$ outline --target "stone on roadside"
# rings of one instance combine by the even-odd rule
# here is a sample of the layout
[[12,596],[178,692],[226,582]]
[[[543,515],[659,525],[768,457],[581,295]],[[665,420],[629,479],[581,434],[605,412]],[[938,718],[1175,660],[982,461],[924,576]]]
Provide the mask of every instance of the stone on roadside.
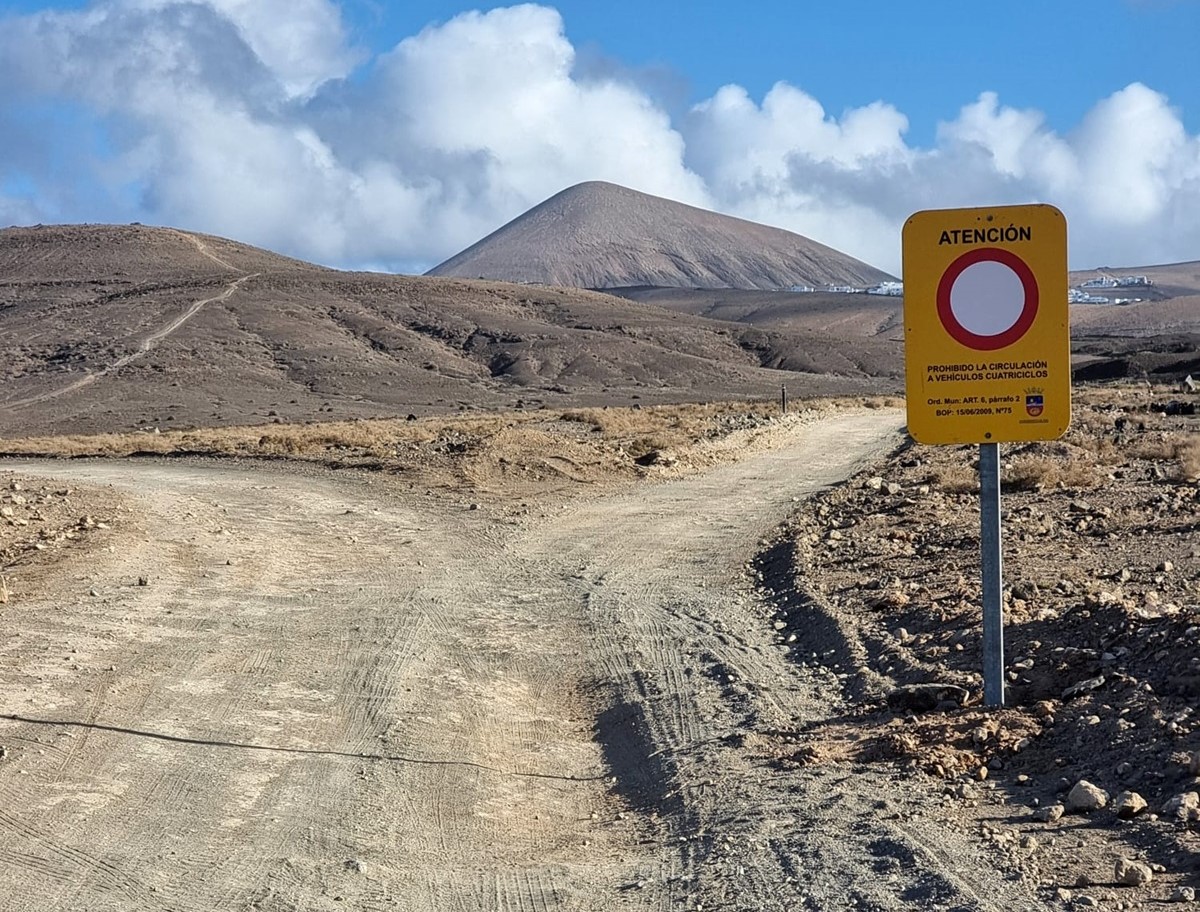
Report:
[[1127,790],[1120,793],[1115,800],[1113,807],[1118,817],[1122,819],[1131,819],[1140,813],[1147,807],[1147,803],[1143,797],[1136,792]]
[[1192,776],[1200,776],[1200,749],[1191,754],[1189,761],[1189,770]]
[[1200,793],[1193,791],[1177,794],[1165,803],[1162,808],[1163,815],[1188,824],[1200,822]]
[[884,482],[882,477],[874,476],[867,479],[864,483],[864,488],[876,491],[878,491],[882,489]]
[[1105,679],[1104,675],[1100,675],[1095,677],[1078,682],[1068,687],[1062,692],[1062,700],[1068,700],[1085,693],[1098,689],[1104,685]]
[[1126,886],[1140,886],[1150,883],[1153,879],[1153,873],[1149,865],[1143,863],[1121,858],[1116,861],[1114,874],[1117,882]]
[[1101,809],[1107,805],[1109,797],[1107,792],[1095,785],[1085,780],[1080,780],[1070,791],[1067,797],[1066,805],[1068,810],[1085,813]]
[[1193,887],[1185,886],[1179,886],[1174,889],[1169,898],[1169,901],[1177,903],[1182,902],[1194,902],[1196,898],[1196,892]]
[[907,606],[911,600],[907,594],[897,589],[890,589],[871,601],[872,607],[878,610],[895,610]]
[[1032,814],[1036,820],[1047,823],[1054,823],[1061,819],[1065,813],[1066,810],[1063,804],[1052,804],[1038,809]]
[[920,683],[900,686],[889,693],[887,697],[888,706],[895,711],[929,712],[945,705],[952,705],[960,707],[965,704],[969,696],[969,691],[965,688],[956,685],[939,683]]

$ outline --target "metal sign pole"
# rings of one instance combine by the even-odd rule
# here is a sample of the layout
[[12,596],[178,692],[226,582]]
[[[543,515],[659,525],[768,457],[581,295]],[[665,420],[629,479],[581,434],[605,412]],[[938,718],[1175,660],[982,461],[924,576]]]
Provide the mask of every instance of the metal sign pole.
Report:
[[999,443],[981,443],[980,448],[981,516],[981,554],[982,562],[984,689],[985,705],[992,707],[1004,706],[1004,671],[1000,484]]

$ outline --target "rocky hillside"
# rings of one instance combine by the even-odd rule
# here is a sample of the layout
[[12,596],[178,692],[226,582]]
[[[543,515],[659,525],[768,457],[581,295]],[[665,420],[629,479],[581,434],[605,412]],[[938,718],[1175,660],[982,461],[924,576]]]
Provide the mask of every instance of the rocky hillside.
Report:
[[896,388],[901,368],[896,344],[834,337],[808,330],[765,328],[709,320],[582,290],[460,280],[338,272],[223,239],[145,226],[71,226],[0,230],[0,333],[6,341],[0,425],[5,433],[56,433],[418,415],[482,408],[631,404],[777,396],[782,383],[795,395],[872,393]]

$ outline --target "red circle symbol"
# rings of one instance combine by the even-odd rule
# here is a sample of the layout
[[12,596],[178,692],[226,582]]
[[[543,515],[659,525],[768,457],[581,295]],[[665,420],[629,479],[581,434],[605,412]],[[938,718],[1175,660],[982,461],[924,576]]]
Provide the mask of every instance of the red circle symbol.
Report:
[[[937,289],[937,313],[942,324],[951,337],[966,347],[982,351],[993,351],[1010,345],[1022,338],[1036,320],[1039,303],[1039,293],[1036,279],[1031,269],[1020,257],[1009,251],[997,248],[979,248],[965,253],[952,262],[943,274]],[[1023,294],[1023,302],[1018,316],[1010,325],[993,334],[980,334],[966,327],[955,313],[952,301],[955,283],[970,266],[989,262],[999,264],[1008,268],[1019,279]]]

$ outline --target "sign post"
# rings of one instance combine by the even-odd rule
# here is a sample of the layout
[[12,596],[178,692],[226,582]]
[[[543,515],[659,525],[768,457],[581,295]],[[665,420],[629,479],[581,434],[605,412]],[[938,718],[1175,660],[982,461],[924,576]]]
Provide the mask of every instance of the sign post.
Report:
[[989,706],[1004,706],[1004,668],[1002,576],[1002,540],[999,443],[984,443],[980,445],[981,551],[983,622],[983,668],[985,704]]
[[1068,315],[1066,221],[1059,209],[1044,205],[920,211],[909,218],[903,229],[903,258],[907,417],[909,432],[920,444],[980,444],[981,534],[985,703],[990,706],[1004,705],[1004,681],[999,443],[1057,439],[1070,424],[1070,359]]

